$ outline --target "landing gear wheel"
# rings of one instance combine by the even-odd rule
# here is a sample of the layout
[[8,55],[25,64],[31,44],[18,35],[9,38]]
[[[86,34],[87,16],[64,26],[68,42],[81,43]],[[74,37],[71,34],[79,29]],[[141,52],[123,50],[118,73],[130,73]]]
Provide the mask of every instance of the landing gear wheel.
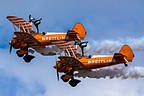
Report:
[[23,58],[25,62],[29,63],[33,58],[36,58],[34,56],[30,55],[25,55]]
[[69,81],[69,84],[73,87],[74,87],[79,83],[82,81],[75,79],[73,79]]
[[128,67],[128,64],[124,63],[125,67]]
[[23,54],[19,54],[20,50],[17,50],[16,53],[18,57],[23,57],[25,55]]
[[68,82],[70,78],[70,77],[66,75],[62,75],[61,78],[64,82]]

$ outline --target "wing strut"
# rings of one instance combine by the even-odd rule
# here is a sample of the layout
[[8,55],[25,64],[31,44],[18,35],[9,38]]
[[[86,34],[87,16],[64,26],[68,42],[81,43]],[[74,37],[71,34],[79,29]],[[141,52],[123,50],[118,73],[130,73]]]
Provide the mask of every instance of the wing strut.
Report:
[[76,58],[76,55],[75,55],[73,50],[72,50],[71,46],[69,46],[72,52],[74,57]]

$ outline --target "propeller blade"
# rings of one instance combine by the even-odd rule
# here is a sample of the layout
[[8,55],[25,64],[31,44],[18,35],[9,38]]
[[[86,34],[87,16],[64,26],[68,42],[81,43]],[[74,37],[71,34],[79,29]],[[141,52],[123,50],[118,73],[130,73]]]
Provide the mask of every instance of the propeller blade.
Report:
[[11,54],[12,48],[14,46],[10,45],[9,53]]
[[59,74],[58,69],[59,71],[57,64],[57,56],[55,56],[56,66],[57,80],[59,81]]
[[57,68],[57,78],[59,82],[59,73]]

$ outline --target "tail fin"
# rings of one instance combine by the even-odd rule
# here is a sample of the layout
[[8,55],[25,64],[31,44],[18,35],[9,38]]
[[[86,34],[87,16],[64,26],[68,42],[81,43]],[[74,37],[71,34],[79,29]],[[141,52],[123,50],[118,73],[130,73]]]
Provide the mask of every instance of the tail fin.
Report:
[[86,31],[84,27],[81,23],[76,23],[72,30],[78,33],[77,35],[79,37],[77,38],[84,39],[86,35]]
[[126,45],[124,45],[119,52],[120,53],[123,55],[124,55],[125,59],[129,62],[133,62],[132,61],[134,57],[134,55],[132,49],[131,50],[130,46]]

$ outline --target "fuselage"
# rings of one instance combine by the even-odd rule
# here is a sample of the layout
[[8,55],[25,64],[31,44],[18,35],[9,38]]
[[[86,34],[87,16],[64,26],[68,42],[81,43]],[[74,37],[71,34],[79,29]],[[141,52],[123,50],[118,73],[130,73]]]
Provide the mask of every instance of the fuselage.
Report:
[[66,40],[66,33],[48,33],[44,35],[42,35],[38,34],[33,37],[38,40],[42,45],[51,45],[52,43],[52,41],[57,41]]
[[84,57],[78,60],[88,68],[91,69],[99,68],[103,67],[110,66],[122,63],[123,63],[127,62],[123,59],[115,59],[114,56],[109,56],[105,55],[107,56],[103,55],[104,56],[94,56],[90,58],[84,58]]
[[62,61],[57,61],[55,67],[57,69],[59,69],[59,72],[66,72],[70,69],[72,68],[72,69],[76,71],[88,69],[94,69],[103,67],[115,65],[123,63],[125,63],[127,62],[123,59],[125,58],[118,58],[114,56],[106,55],[95,55],[97,56],[88,57],[84,57],[77,59],[79,58],[73,58],[73,56],[71,60],[70,57],[66,58],[68,57],[61,57],[61,58],[60,60],[63,58],[63,59]]
[[[52,52],[55,51],[55,52],[59,52],[61,50],[57,50],[57,47],[53,48],[54,49],[47,47],[43,47],[49,45],[53,45],[55,41],[57,42],[66,41],[70,41],[73,39],[69,39],[69,38],[66,33],[49,33],[42,35],[44,34],[37,34],[34,36],[33,37],[28,34],[17,32],[17,35],[22,37],[18,37],[19,38],[21,38],[25,40],[18,39],[17,40],[17,36],[14,36],[11,41],[10,44],[14,47],[12,48],[19,49],[19,47],[21,51],[21,48],[27,48],[31,47],[35,49],[36,52],[37,50],[37,52],[42,54],[43,55],[47,55]],[[36,45],[37,47],[34,46]],[[27,43],[28,41],[28,45]]]

